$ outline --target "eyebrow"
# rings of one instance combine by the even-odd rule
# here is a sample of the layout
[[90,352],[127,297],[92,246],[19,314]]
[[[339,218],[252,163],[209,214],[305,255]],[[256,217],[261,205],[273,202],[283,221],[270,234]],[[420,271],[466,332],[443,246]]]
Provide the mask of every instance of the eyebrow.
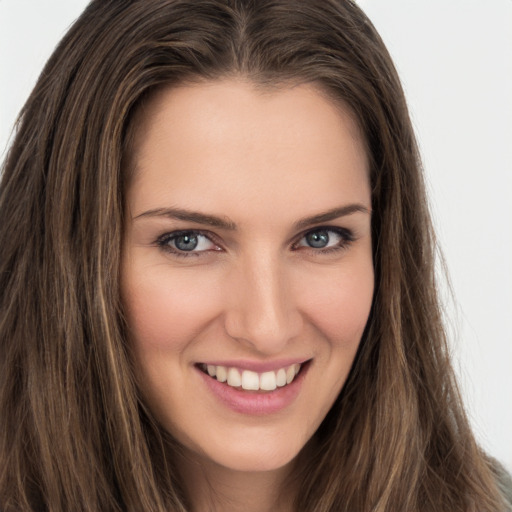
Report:
[[299,230],[312,225],[330,221],[342,217],[354,214],[355,213],[361,213],[370,214],[370,210],[361,204],[351,204],[332,209],[310,217],[303,218],[294,224],[295,229]]
[[[226,217],[222,217],[179,208],[156,208],[144,212],[134,217],[134,220],[149,217],[163,217],[201,224],[232,231],[237,229],[236,224]],[[342,217],[357,213],[362,213],[369,214],[370,210],[363,205],[355,203],[331,209],[312,216],[301,219],[294,224],[294,229],[299,230],[312,225],[330,221]]]
[[147,217],[163,217],[196,223],[210,226],[227,230],[236,230],[236,224],[226,218],[202,213],[194,211],[178,208],[157,208],[142,213],[133,218],[134,220]]

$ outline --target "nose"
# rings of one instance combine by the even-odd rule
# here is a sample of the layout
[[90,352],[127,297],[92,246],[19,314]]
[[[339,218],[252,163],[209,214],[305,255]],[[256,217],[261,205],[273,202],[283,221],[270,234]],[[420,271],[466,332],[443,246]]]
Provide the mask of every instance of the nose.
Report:
[[264,355],[275,355],[283,352],[288,343],[300,333],[303,323],[303,318],[293,296],[293,284],[290,273],[285,264],[276,257],[259,255],[249,258],[230,273],[230,283],[227,301],[229,305],[225,313],[225,328],[229,336],[249,346],[254,350]]

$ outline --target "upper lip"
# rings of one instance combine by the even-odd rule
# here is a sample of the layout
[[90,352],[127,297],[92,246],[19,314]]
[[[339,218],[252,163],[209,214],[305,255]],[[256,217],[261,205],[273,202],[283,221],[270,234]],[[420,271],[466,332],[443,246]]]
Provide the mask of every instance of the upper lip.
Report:
[[212,360],[202,361],[197,364],[203,364],[217,366],[221,366],[229,368],[237,368],[243,370],[253,371],[257,373],[262,373],[268,371],[274,371],[288,367],[294,364],[301,364],[301,365],[310,360],[307,358],[284,358],[279,360],[267,361],[258,361],[245,359],[227,360]]

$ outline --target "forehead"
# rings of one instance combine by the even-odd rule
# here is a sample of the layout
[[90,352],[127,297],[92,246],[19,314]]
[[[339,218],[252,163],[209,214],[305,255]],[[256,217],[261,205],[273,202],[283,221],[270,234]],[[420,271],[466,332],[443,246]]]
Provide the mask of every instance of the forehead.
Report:
[[[155,89],[138,105],[128,128],[129,133],[126,160],[135,166],[140,162],[140,149],[150,127],[156,123],[169,121],[169,115],[176,115],[176,122],[184,115],[189,119],[191,114],[201,114],[201,126],[208,116],[214,124],[220,111],[225,113],[227,118],[235,109],[240,118],[250,111],[253,115],[257,110],[269,125],[275,120],[271,114],[274,106],[280,103],[283,107],[290,106],[293,110],[300,103],[304,106],[309,104],[308,116],[313,112],[322,117],[328,109],[330,116],[337,111],[353,139],[363,143],[366,148],[366,141],[355,114],[345,102],[322,84],[314,82],[304,83],[284,82],[277,84],[262,84],[241,77],[212,80],[199,79],[176,86],[163,86]],[[294,125],[291,117],[284,127],[288,129]],[[277,123],[283,123],[277,114]],[[228,104],[224,103],[227,96],[230,100]],[[265,105],[270,108],[266,109],[260,108]],[[279,115],[280,110],[274,112]]]
[[137,211],[156,202],[176,202],[195,203],[200,196],[204,205],[218,206],[220,196],[226,205],[235,193],[239,199],[260,202],[270,197],[277,202],[290,195],[307,202],[313,208],[318,201],[320,209],[325,207],[324,198],[315,196],[315,192],[324,197],[329,190],[333,201],[343,202],[345,193],[366,193],[368,186],[368,166],[364,141],[357,123],[349,109],[331,99],[318,87],[312,84],[262,89],[247,81],[235,80],[219,80],[163,89],[157,92],[138,112],[134,119],[134,135],[130,158],[133,172],[129,193],[132,205]]

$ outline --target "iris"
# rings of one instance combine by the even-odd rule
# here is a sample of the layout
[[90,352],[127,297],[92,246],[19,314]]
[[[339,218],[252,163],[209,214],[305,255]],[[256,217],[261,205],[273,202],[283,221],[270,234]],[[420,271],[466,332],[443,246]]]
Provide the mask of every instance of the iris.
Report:
[[176,248],[183,251],[192,251],[197,247],[198,243],[198,236],[192,233],[187,233],[189,234],[184,234],[179,236],[174,239],[174,243]]
[[327,231],[324,230],[320,231],[316,231],[308,233],[305,238],[307,243],[310,247],[317,248],[323,248],[327,246],[329,242],[329,236]]

